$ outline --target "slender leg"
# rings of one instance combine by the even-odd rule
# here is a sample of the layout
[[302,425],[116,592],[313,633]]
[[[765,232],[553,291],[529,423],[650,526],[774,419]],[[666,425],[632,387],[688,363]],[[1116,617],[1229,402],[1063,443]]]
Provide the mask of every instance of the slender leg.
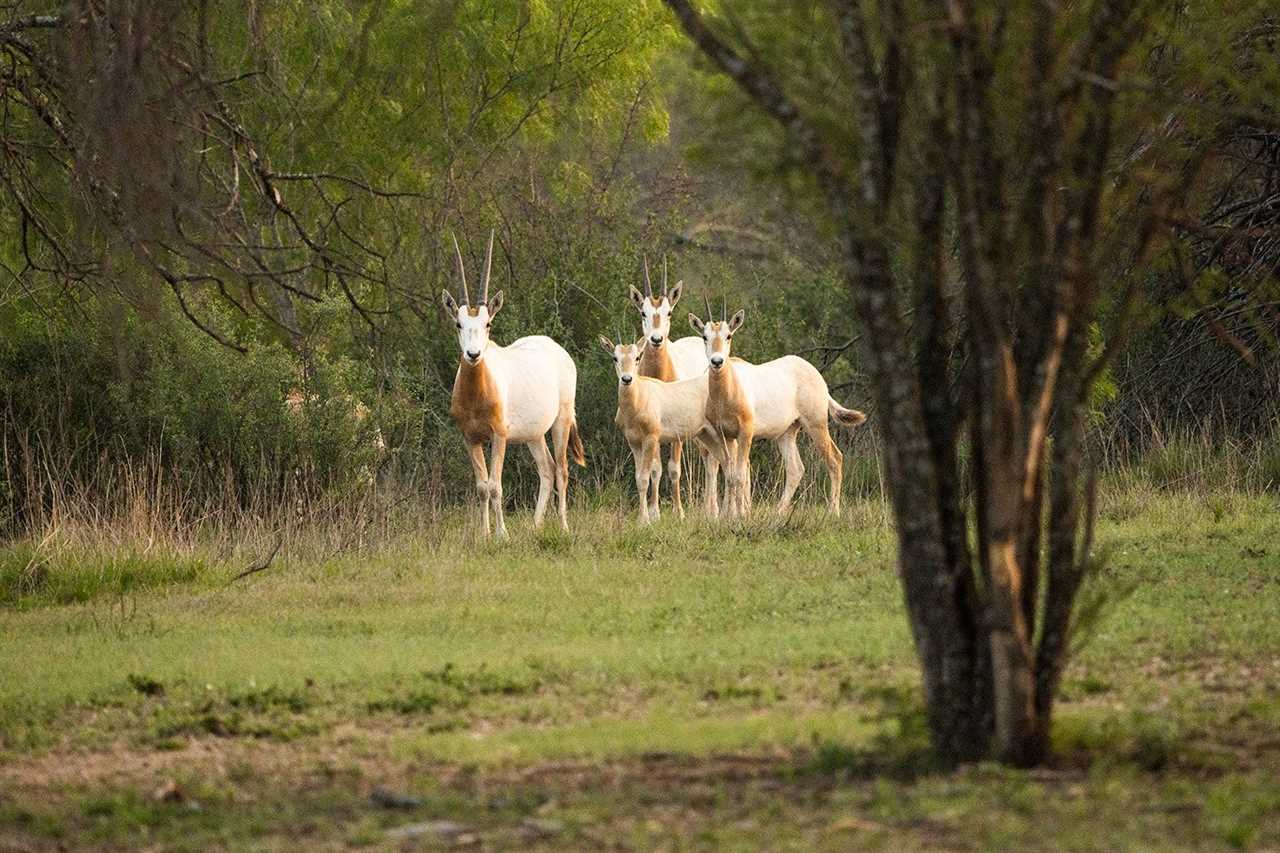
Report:
[[705,483],[707,492],[706,503],[709,515],[714,518],[719,516],[719,477],[722,466],[722,459],[717,453],[708,451],[705,457],[706,470]]
[[704,468],[704,509],[709,518],[718,518],[720,512],[718,495],[719,483],[720,460],[715,453],[708,451],[703,454]]
[[481,532],[486,539],[489,535],[489,493],[488,470],[485,458],[483,443],[468,444],[468,449],[476,479],[476,487],[479,498],[480,506]]
[[497,539],[502,540],[507,538],[507,531],[505,527],[502,483],[501,480],[507,442],[506,437],[495,434],[491,441],[489,493],[495,516],[495,535]]
[[752,507],[750,455],[753,441],[753,435],[748,429],[742,429],[738,438],[738,456],[740,500],[741,504],[741,514],[745,517],[750,514]]
[[721,452],[714,435],[709,430],[705,429],[697,436],[698,447],[704,468],[704,510],[709,518],[715,518],[719,517],[719,507],[717,495],[717,482],[721,461]]
[[568,532],[567,509],[568,468],[567,450],[570,420],[572,419],[563,415],[552,425],[552,440],[555,484],[558,502],[558,510],[563,531]]
[[726,517],[733,517],[737,510],[735,467],[737,452],[737,440],[727,438],[717,430],[711,430],[708,445],[712,452],[711,457],[712,461],[708,468],[707,478],[711,494],[709,505],[716,509],[715,515],[719,516],[716,478],[723,471],[724,487],[724,510]]
[[649,504],[649,515],[651,522],[660,519],[660,509],[659,490],[661,475],[661,444],[656,436],[651,439],[647,440],[645,444],[646,450],[645,457],[650,479],[651,498]]
[[842,472],[843,454],[836,445],[830,434],[825,420],[821,425],[810,432],[810,436],[816,446],[823,457],[829,473],[831,491],[829,501],[829,509],[832,514],[839,517],[841,510]]
[[649,468],[645,454],[645,448],[643,443],[630,445],[633,457],[634,473],[639,503],[639,523],[643,525],[648,523],[649,519],[648,505],[649,499]]
[[544,436],[527,444],[536,465],[540,481],[534,516],[534,529],[540,529],[544,521],[546,507],[551,495],[554,479],[554,463]]
[[725,453],[723,464],[725,484],[725,500],[727,517],[734,518],[740,516],[742,507],[740,469],[738,462],[738,441],[734,439],[728,439],[723,442]]
[[797,439],[799,424],[795,424],[784,433],[775,441],[785,465],[785,482],[782,496],[777,507],[779,513],[785,513],[790,505],[796,490],[803,476],[805,469],[797,445]]
[[670,479],[674,512],[678,518],[683,519],[685,515],[682,500],[681,488],[682,458],[683,442],[678,440],[672,443],[668,467],[668,472]]

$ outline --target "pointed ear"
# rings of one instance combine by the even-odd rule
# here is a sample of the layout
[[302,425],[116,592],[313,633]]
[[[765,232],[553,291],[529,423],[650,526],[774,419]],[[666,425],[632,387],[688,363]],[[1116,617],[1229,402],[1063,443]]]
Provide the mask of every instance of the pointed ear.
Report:
[[674,286],[668,294],[668,296],[672,310],[680,299],[682,295],[683,281],[681,280],[676,282]]
[[504,293],[500,289],[490,300],[488,306],[489,317],[491,321],[503,306],[504,298]]
[[647,343],[647,339],[645,336],[641,336],[634,344],[638,351],[638,359],[646,351]]
[[451,320],[456,320],[458,313],[458,307],[456,302],[448,290],[442,290],[441,295],[441,300],[442,308]]
[[615,346],[613,342],[610,339],[603,335],[599,335],[599,341],[604,349],[612,356],[614,354]]
[[732,317],[729,322],[729,330],[731,333],[737,330],[742,324],[745,318],[745,313],[744,309],[739,309]]
[[692,328],[701,336],[704,330],[704,322],[691,312],[688,315],[688,320]]
[[637,308],[642,310],[645,299],[644,295],[633,285],[630,288],[630,298]]

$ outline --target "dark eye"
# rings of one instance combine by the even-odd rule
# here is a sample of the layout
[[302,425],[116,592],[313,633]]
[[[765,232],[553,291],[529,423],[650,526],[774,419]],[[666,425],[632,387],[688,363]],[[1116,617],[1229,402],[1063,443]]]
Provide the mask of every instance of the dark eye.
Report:
[[491,328],[491,323],[487,323],[486,326],[486,330],[492,329]]
[[731,333],[726,336],[727,341],[728,340],[732,340],[731,339],[733,335]]
[[462,324],[459,322],[457,322],[456,325],[459,330],[463,329],[462,328]]

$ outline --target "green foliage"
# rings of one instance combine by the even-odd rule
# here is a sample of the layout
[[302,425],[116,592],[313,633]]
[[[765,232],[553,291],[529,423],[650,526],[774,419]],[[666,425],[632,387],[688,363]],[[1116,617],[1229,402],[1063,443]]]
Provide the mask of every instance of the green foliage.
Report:
[[130,608],[127,597],[143,591],[167,586],[191,583],[204,574],[205,564],[199,559],[165,556],[152,556],[138,552],[85,554],[73,552],[47,554],[25,543],[0,547],[0,606],[26,608],[39,605],[85,603],[100,599],[114,599],[121,608]]

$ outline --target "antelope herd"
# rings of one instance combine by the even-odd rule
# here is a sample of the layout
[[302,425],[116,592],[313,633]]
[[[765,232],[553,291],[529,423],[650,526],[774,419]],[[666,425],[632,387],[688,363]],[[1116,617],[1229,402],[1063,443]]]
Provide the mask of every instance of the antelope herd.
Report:
[[[788,508],[805,470],[796,443],[801,429],[809,436],[829,470],[831,514],[839,515],[843,457],[830,435],[827,420],[851,427],[866,421],[864,413],[843,407],[833,399],[819,370],[795,354],[757,365],[729,355],[733,334],[744,324],[744,310],[715,320],[707,300],[705,319],[689,312],[688,321],[697,335],[671,340],[672,315],[684,289],[682,280],[669,289],[664,258],[661,293],[654,294],[647,259],[644,263],[644,294],[632,285],[629,295],[641,317],[643,337],[632,344],[600,336],[600,343],[614,361],[618,398],[615,422],[632,452],[642,525],[659,519],[660,446],[670,445],[668,471],[674,512],[682,518],[681,465],[684,442],[694,441],[705,464],[705,513],[718,518],[718,472],[725,471],[725,511],[729,517],[743,517],[751,511],[751,446],[757,437],[774,441],[784,461],[785,482],[778,510]],[[490,339],[491,322],[503,305],[503,291],[488,297],[494,240],[490,233],[479,302],[472,305],[461,250],[453,239],[463,297],[460,305],[446,288],[441,294],[442,307],[456,326],[460,355],[449,411],[464,439],[474,468],[484,534],[488,537],[490,508],[495,516],[494,535],[505,539],[501,473],[508,443],[526,444],[536,464],[541,483],[534,513],[534,528],[541,527],[554,481],[561,525],[567,531],[568,455],[579,465],[586,465],[575,413],[576,367],[568,352],[547,336],[527,336],[503,347]],[[546,445],[546,432],[552,432],[552,451]],[[487,465],[484,444],[491,448]]]

